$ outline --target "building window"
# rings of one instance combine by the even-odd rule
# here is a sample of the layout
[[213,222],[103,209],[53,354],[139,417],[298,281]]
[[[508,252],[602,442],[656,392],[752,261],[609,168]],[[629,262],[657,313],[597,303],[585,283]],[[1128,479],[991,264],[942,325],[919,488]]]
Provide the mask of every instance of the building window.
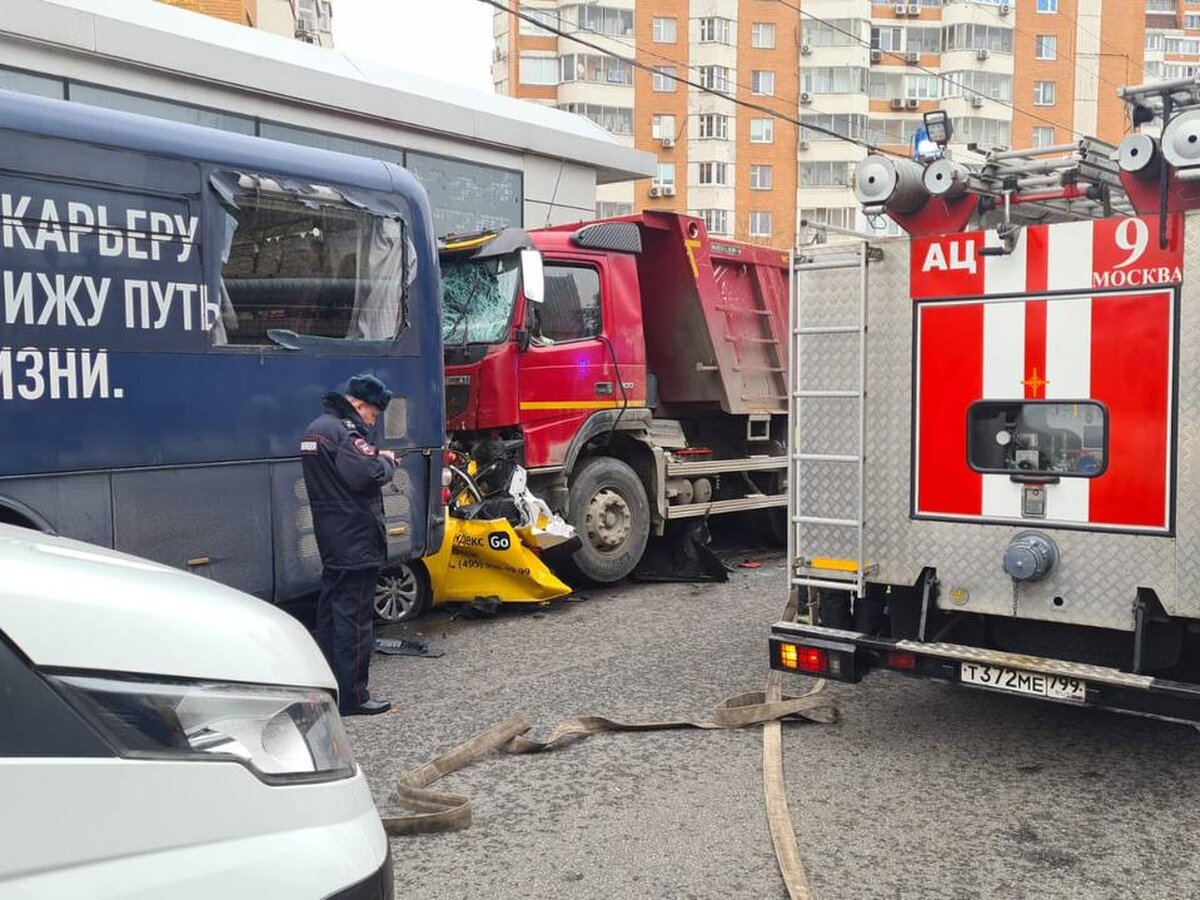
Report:
[[560,105],[560,109],[586,117],[611,133],[621,135],[633,135],[633,108],[578,103]]
[[676,90],[675,67],[655,67],[653,74],[652,90],[656,92],[673,92]]
[[1052,81],[1035,81],[1034,86],[1034,106],[1053,106],[1056,101],[1056,83]]
[[752,23],[751,36],[751,46],[756,49],[774,49],[776,45],[776,29],[774,23],[766,23],[756,22]]
[[[908,27],[906,31],[906,51],[926,54],[936,54],[942,51],[942,29],[935,27]],[[1008,51],[1011,52],[1011,41]]]
[[1036,12],[1043,14],[1052,14],[1058,12],[1058,0],[1036,0]]
[[1011,54],[1013,50],[1013,28],[1001,26],[991,26],[979,24],[959,24],[943,27],[942,32],[942,45],[944,51],[966,50],[984,50],[995,53]]
[[868,81],[868,70],[860,67],[804,67],[802,71],[802,91],[814,94],[839,93],[865,93]]
[[699,118],[698,136],[702,139],[711,139],[728,140],[728,116],[716,114],[701,114]]
[[871,48],[889,52],[900,52],[903,48],[903,29],[899,27],[871,27]]
[[730,92],[732,85],[732,73],[729,68],[722,66],[704,66],[699,68],[699,81],[702,87],[715,91]]
[[768,144],[773,143],[773,119],[752,118],[750,121],[750,142]]
[[856,208],[836,207],[832,208],[803,208],[799,210],[799,219],[806,222],[809,227],[816,225],[829,225],[840,228],[852,228],[855,220]]
[[564,17],[569,21],[574,21],[581,30],[610,35],[633,36],[633,11],[629,9],[620,9],[589,4],[576,5],[563,8]]
[[1053,146],[1054,142],[1054,128],[1051,126],[1037,126],[1033,128],[1032,141],[1033,148],[1044,148]]
[[676,135],[675,120],[675,115],[656,114],[652,118],[652,138],[656,140],[662,140],[667,138],[674,139]]
[[568,54],[561,57],[561,79],[563,83],[576,81],[618,85],[632,85],[633,68],[627,60],[608,56],[577,54]]
[[676,183],[675,164],[671,162],[659,162],[657,168],[657,175],[654,182],[660,186],[665,186],[674,187]]
[[751,84],[751,94],[770,96],[774,95],[775,83],[775,76],[773,71],[761,70],[752,71]]
[[732,20],[716,17],[700,18],[699,37],[700,43],[712,43],[729,44],[733,43],[734,25]]
[[1172,53],[1190,55],[1195,55],[1200,54],[1200,39],[1194,38],[1167,37],[1165,41],[1165,52]]
[[559,60],[554,57],[538,57],[522,54],[519,63],[519,79],[521,84],[532,85],[557,85],[559,81]]
[[1176,4],[1175,0],[1147,0],[1146,5],[1147,12],[1154,13],[1165,13],[1172,14],[1176,12]]
[[1185,13],[1185,28],[1190,29],[1196,29],[1200,28],[1200,13]]
[[652,40],[657,43],[677,43],[677,19],[672,17],[654,17],[653,22]]
[[751,237],[770,237],[772,232],[772,216],[770,212],[752,211],[749,216],[749,233]]
[[870,24],[865,20],[857,19],[806,19],[802,24],[802,44],[813,46],[861,46]]
[[702,185],[718,185],[723,186],[728,185],[728,164],[721,162],[707,162],[698,164],[698,183]]
[[851,163],[843,161],[818,161],[801,163],[799,167],[799,175],[800,187],[842,187],[849,186],[851,182]]
[[938,75],[910,75],[905,78],[905,99],[934,100],[940,98],[941,81]]
[[[558,12],[554,10],[531,8],[521,4],[520,9],[521,14],[526,15],[536,20],[540,23],[557,29],[559,25]],[[554,33],[524,18],[519,18],[519,34],[530,36],[554,36]]]
[[1149,51],[1162,51],[1165,47],[1165,35],[1160,32],[1155,32],[1147,31],[1145,37],[1145,49]]
[[724,209],[705,209],[700,211],[700,215],[704,222],[706,230],[711,234],[716,235],[730,235],[729,222],[729,211]]
[[1056,50],[1057,38],[1053,35],[1037,35],[1035,38],[1035,57],[1040,60],[1052,60],[1056,59]]
[[633,205],[630,203],[605,201],[598,201],[596,205],[596,218],[608,218],[631,215],[633,212]]
[[982,96],[993,100],[1012,101],[1012,86],[1013,76],[1008,74],[978,71],[955,71],[942,74],[944,97],[975,96]]
[[773,167],[770,165],[751,165],[749,171],[749,182],[751,190],[771,190],[773,186]]
[[[859,114],[803,114],[801,118],[801,139],[813,141],[839,140],[826,132],[831,131],[838,135],[858,140],[864,139],[867,125],[867,117]],[[808,125],[820,127],[826,131],[819,131],[814,128],[803,127]]]

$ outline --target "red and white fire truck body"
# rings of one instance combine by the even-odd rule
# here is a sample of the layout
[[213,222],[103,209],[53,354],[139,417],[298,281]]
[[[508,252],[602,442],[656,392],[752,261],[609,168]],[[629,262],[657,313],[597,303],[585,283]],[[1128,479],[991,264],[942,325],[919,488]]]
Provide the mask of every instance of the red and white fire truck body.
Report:
[[[997,216],[1005,198],[986,194],[986,173],[959,194],[962,205],[985,201],[985,227],[960,231],[961,215],[937,197],[888,211],[911,236],[805,249],[794,264],[790,582],[802,614],[771,629],[772,666],[856,682],[873,666],[1040,698],[1192,721],[1200,719],[1200,231],[1200,211],[1180,204],[1185,167],[1164,162],[1149,177],[1170,179],[1167,190],[1149,189],[1133,171],[1092,173],[1107,189],[1083,195],[1075,183],[1032,199],[1043,219],[1068,210],[1050,225]],[[916,163],[878,161],[901,187]],[[1008,180],[1010,211],[1021,198]]]

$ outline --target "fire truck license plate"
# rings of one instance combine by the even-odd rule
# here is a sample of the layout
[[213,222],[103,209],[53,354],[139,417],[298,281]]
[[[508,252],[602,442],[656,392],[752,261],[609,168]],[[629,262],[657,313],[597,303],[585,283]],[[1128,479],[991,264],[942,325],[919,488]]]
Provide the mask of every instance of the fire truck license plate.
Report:
[[1024,671],[976,663],[962,662],[960,673],[960,682],[1023,694],[1063,700],[1084,702],[1086,687],[1085,682],[1079,679]]

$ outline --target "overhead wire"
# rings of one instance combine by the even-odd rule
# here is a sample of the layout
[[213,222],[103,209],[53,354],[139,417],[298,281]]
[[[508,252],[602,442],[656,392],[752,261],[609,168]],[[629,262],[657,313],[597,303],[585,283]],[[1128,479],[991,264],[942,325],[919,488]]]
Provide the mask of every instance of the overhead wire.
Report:
[[[951,85],[958,89],[1004,106],[1014,111],[1057,127],[1065,127],[1058,122],[1020,107],[1013,102],[1000,99],[951,79],[947,74],[935,71],[919,64],[908,63],[906,57],[900,52],[871,47],[871,42],[860,35],[835,24],[835,20],[829,20],[810,13],[788,0],[774,0],[779,4],[795,11],[803,17],[822,23],[831,29],[847,36],[868,49],[879,49],[881,53],[905,61],[907,68],[914,68]],[[1072,134],[1081,137],[1090,137],[1074,128],[1067,127]]]
[[[601,37],[619,44],[633,51],[652,56],[658,59],[689,70],[699,72],[706,68],[706,66],[687,64],[675,58],[654,50],[642,47],[617,35],[610,35],[590,29],[577,26],[575,30],[563,32],[563,36],[571,39],[574,34],[583,33]],[[753,93],[753,87],[735,79],[731,79],[728,83]],[[688,116],[683,116],[683,121],[675,136],[676,141],[681,140]],[[812,112],[824,115],[835,115],[826,111],[813,107]],[[768,96],[781,102],[786,102],[786,98],[782,97],[776,98],[772,95],[755,95],[759,96]],[[796,104],[799,100],[799,81],[798,79]],[[799,127],[808,127],[806,124]]]
[[[675,82],[684,84],[706,93],[726,99],[738,106],[764,113],[773,118],[858,146],[871,152],[907,158],[907,156],[840,133],[832,129],[802,121],[758,102],[749,101],[704,85],[700,82],[678,76],[671,76]],[[657,68],[637,59],[623,56],[594,43],[559,29],[508,5],[502,0],[478,0],[480,2],[529,22],[560,37],[566,38],[594,50],[602,55],[621,60],[640,70],[653,74]],[[676,61],[679,66],[684,64]]]

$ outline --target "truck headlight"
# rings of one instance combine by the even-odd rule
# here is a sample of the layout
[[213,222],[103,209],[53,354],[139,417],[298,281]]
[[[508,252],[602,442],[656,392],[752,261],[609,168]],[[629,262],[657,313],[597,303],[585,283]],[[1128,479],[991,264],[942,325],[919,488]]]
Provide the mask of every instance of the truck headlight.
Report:
[[163,681],[146,678],[59,674],[49,678],[80,711],[108,737],[124,757],[239,761],[266,783],[333,780],[352,776],[356,767],[333,697],[320,689],[201,681]]

